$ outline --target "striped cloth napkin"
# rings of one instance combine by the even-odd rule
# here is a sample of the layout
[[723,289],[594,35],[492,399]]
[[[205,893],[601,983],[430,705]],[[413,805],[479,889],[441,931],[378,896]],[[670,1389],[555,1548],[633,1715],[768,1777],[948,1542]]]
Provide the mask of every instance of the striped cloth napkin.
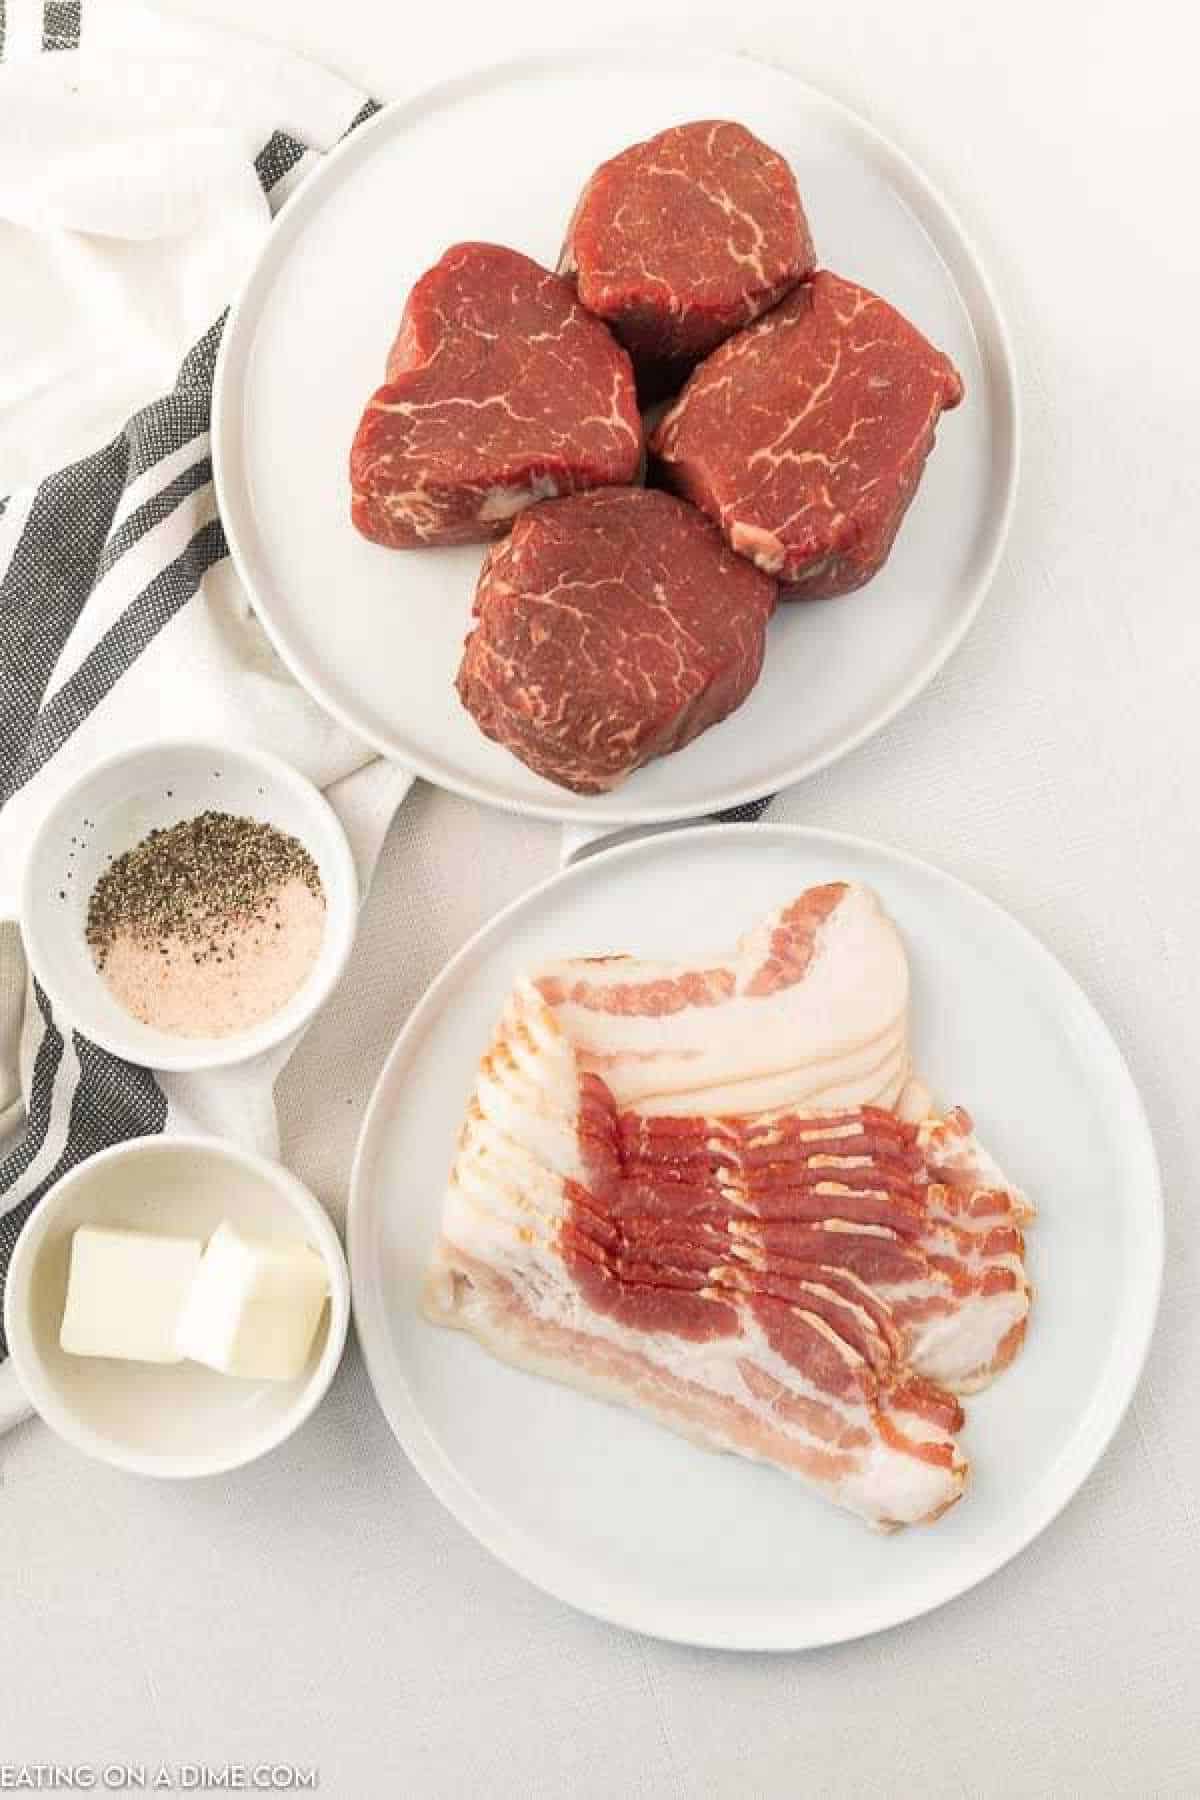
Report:
[[[0,919],[11,920],[25,845],[45,807],[95,759],[156,735],[192,734],[257,744],[285,757],[325,789],[346,825],[365,883],[409,777],[334,724],[291,682],[259,629],[230,563],[213,497],[208,435],[212,375],[226,308],[279,208],[336,140],[378,109],[345,81],[273,48],[162,17],[124,0],[80,4],[0,1],[0,267],[20,275],[0,285],[0,686]],[[76,1033],[27,975],[15,925],[0,923],[0,1291],[19,1229],[49,1185],[92,1152],[129,1137],[171,1129],[203,1129],[277,1152],[273,1085],[295,1042],[248,1067],[198,1076],[164,1076],[119,1060]],[[25,1413],[0,1330],[0,1430]]]

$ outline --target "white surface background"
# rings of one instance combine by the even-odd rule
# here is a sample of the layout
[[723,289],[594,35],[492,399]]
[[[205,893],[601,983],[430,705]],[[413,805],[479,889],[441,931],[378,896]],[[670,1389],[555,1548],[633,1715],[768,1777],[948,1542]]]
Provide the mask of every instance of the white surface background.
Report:
[[[986,1585],[930,1618],[865,1643],[799,1657],[740,1658],[645,1643],[567,1612],[494,1564],[441,1512],[392,1442],[353,1352],[320,1414],[292,1444],[253,1470],[185,1490],[140,1483],[83,1463],[34,1422],[0,1443],[0,1760],[279,1760],[321,1765],[323,1793],[352,1800],[388,1795],[1192,1795],[1199,1791],[1200,1419],[1200,1269],[1190,1187],[1200,1154],[1200,964],[1193,925],[1200,867],[1193,785],[1199,757],[1200,365],[1194,346],[1200,243],[1194,220],[1196,31],[1172,3],[954,8],[924,0],[804,9],[750,0],[735,11],[658,0],[656,35],[698,37],[786,62],[871,116],[939,181],[986,255],[1013,323],[1027,406],[1024,484],[1011,549],[980,625],[927,695],[873,744],[780,802],[774,816],[886,837],[983,887],[1045,938],[1107,1015],[1145,1093],[1163,1164],[1169,1207],[1168,1282],[1150,1366],[1127,1424],[1084,1493],[1034,1548]],[[558,834],[418,787],[402,809],[347,984],[289,1069],[282,1101],[290,1160],[336,1210],[365,1096],[403,1015],[448,953],[495,907],[553,865]],[[406,8],[374,0],[257,0],[255,24],[391,97],[474,62],[591,34],[628,35],[640,9],[627,0],[577,18],[559,4]],[[245,22],[239,0],[209,0],[205,16]]]

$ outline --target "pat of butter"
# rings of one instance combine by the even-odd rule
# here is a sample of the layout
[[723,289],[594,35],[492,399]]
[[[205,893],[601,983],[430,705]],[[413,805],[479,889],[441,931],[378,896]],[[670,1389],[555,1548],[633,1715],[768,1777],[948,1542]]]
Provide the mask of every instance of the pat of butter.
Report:
[[74,1355],[160,1363],[181,1362],[183,1354],[175,1345],[178,1318],[201,1262],[202,1242],[198,1239],[155,1235],[129,1229],[81,1226],[73,1234],[66,1301],[59,1339],[62,1350]]
[[226,1374],[261,1380],[289,1380],[299,1375],[307,1360],[330,1287],[323,1259],[304,1242],[280,1243],[244,1235],[228,1222],[220,1225],[208,1243],[178,1324],[175,1343],[180,1354]]

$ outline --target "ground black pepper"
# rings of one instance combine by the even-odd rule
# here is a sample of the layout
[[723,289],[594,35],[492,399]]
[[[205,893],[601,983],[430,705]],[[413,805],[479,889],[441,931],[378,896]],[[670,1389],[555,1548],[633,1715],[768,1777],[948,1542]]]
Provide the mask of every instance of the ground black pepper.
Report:
[[100,969],[116,936],[125,933],[150,944],[167,937],[207,941],[207,948],[193,953],[197,962],[218,951],[212,933],[238,920],[263,919],[260,911],[289,879],[300,879],[316,897],[324,899],[320,876],[313,858],[298,839],[265,823],[229,813],[211,810],[149,833],[137,846],[115,859],[101,875],[90,898],[85,935]]

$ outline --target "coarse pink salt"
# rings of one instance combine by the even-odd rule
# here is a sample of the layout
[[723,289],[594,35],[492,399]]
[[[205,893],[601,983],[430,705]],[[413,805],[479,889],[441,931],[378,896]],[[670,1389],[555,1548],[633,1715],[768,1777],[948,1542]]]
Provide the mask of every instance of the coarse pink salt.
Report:
[[165,932],[154,938],[118,924],[107,942],[100,967],[102,978],[115,998],[134,1018],[158,1030],[184,1037],[223,1037],[243,1032],[279,1011],[304,983],[319,954],[325,926],[324,894],[294,875],[256,903],[254,911],[211,926],[205,934]]

